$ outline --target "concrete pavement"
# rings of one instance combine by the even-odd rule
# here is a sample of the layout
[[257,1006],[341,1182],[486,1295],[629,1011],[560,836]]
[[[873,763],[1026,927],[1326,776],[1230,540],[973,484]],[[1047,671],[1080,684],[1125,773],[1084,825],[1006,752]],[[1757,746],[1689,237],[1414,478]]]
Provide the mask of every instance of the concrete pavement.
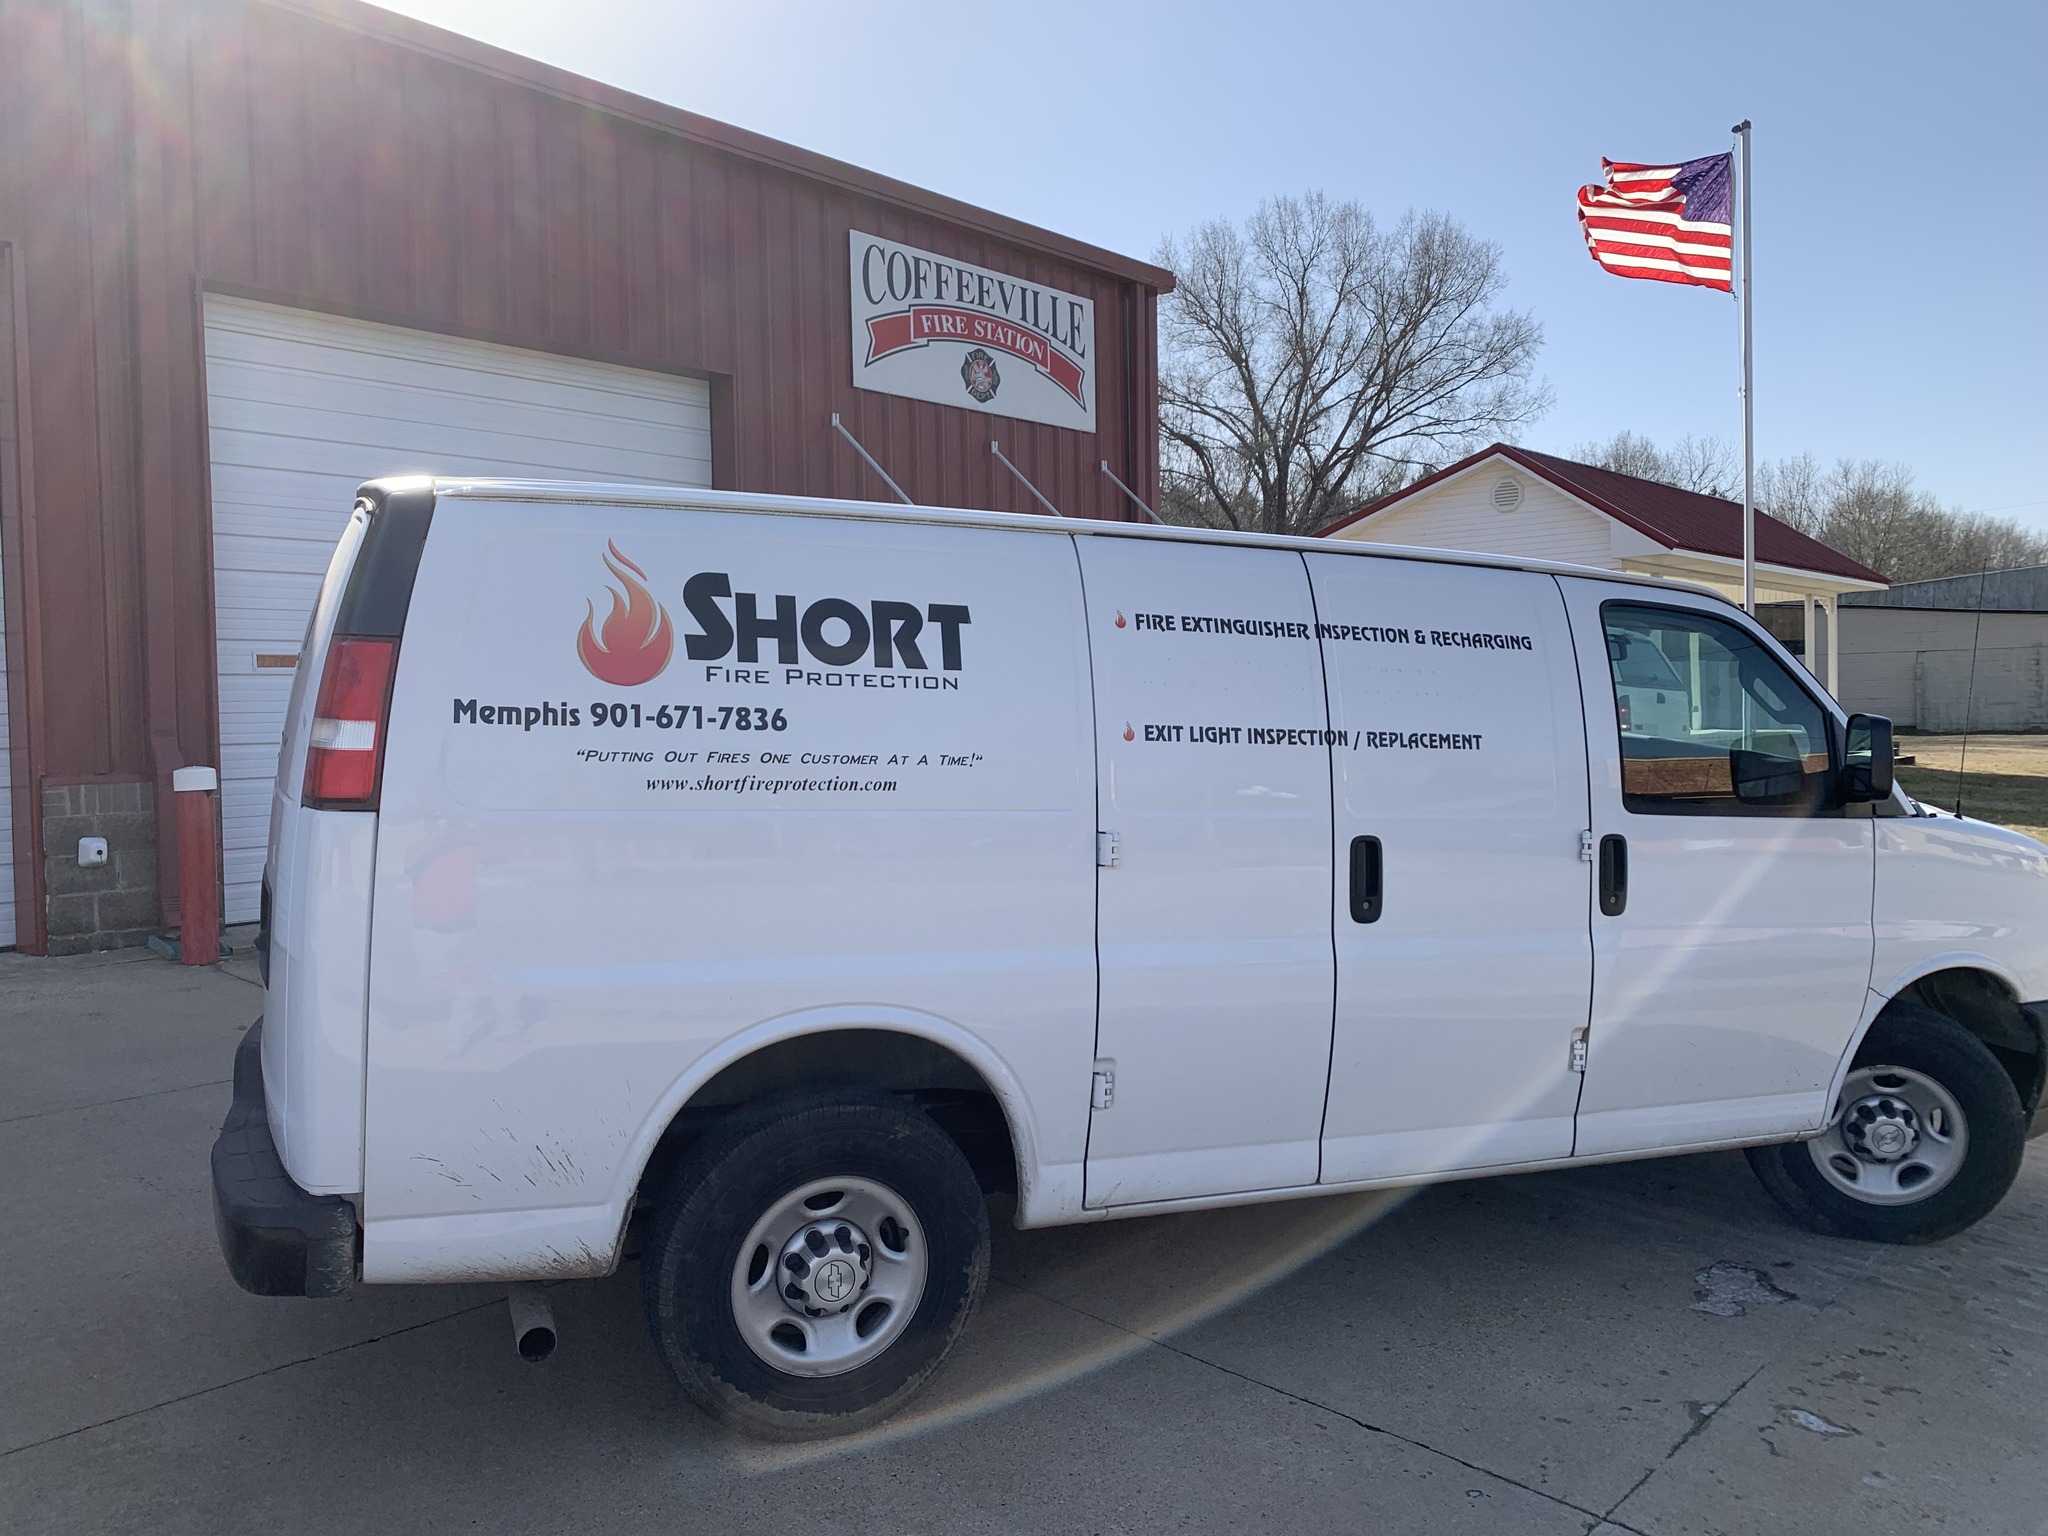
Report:
[[30,1532],[354,1532],[366,1530],[956,1532],[1200,1530],[1729,1533],[2048,1530],[2048,1153],[2038,1144],[2006,1206],[1972,1234],[1932,1249],[1882,1249],[1816,1238],[1785,1226],[1736,1155],[1704,1157],[1442,1187],[1412,1198],[1341,1198],[1028,1234],[999,1227],[995,1280],[959,1354],[907,1421],[833,1448],[765,1448],[721,1437],[679,1395],[644,1340],[633,1273],[553,1288],[563,1347],[545,1367],[516,1359],[499,1290],[366,1287],[344,1302],[260,1301],[232,1287],[210,1230],[206,1153],[227,1101],[230,1050],[261,1004],[242,957],[202,972],[131,953],[61,962],[0,957],[0,1528]]

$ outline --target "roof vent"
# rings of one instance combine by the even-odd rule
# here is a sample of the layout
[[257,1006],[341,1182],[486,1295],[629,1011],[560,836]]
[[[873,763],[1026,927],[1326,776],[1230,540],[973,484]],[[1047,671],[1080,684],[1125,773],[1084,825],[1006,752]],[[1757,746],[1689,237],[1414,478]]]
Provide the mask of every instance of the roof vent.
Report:
[[1515,510],[1521,503],[1523,496],[1521,483],[1513,475],[1497,480],[1491,491],[1491,503],[1497,512],[1506,513]]

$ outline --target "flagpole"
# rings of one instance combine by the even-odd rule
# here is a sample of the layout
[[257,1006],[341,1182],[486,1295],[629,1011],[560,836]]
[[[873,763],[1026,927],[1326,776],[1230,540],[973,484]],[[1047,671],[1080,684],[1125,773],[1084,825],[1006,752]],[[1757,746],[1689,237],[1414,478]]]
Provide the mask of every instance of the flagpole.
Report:
[[1751,205],[1750,120],[1744,119],[1731,130],[1740,140],[1741,333],[1743,422],[1743,524],[1742,528],[1744,609],[1753,616],[1756,608],[1755,569],[1752,337]]

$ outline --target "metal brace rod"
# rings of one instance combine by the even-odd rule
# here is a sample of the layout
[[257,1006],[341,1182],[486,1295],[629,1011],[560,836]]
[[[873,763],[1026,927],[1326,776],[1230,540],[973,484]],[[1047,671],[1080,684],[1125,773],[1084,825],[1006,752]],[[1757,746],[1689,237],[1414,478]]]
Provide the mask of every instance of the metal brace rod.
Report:
[[990,451],[1049,513],[1057,517],[1064,516],[1001,451],[998,440],[990,439]]
[[1100,462],[1101,472],[1110,479],[1125,496],[1150,518],[1153,523],[1165,526],[1165,520],[1161,517],[1112,471],[1108,462],[1104,460]]
[[913,501],[844,425],[839,414],[835,412],[830,417],[831,426],[851,444],[859,455],[874,472],[902,502],[908,505],[916,505]]

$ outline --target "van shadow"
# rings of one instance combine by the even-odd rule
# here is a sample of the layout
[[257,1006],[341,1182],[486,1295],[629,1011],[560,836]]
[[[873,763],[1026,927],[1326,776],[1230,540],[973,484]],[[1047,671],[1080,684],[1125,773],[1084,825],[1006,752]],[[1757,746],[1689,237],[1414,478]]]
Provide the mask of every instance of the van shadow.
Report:
[[1686,1324],[1696,1270],[1727,1255],[1783,1264],[1782,1252],[1841,1266],[1856,1249],[1806,1235],[1786,1225],[1735,1153],[1712,1155],[1024,1231],[1012,1228],[1008,1204],[992,1206],[993,1254],[988,1296],[947,1364],[908,1411],[871,1432],[794,1448],[726,1439],[726,1452],[753,1470],[772,1470],[860,1452],[977,1418],[1077,1381],[1155,1344],[1216,1334],[1278,1359],[1326,1353],[1341,1330],[1347,1353],[1370,1348],[1373,1368],[1426,1375],[1441,1361],[1443,1344],[1485,1317],[1517,1349],[1512,1318],[1544,1317],[1546,1340],[1518,1363],[1538,1378],[1583,1361],[1609,1326],[1638,1327],[1646,1298],[1654,1297],[1651,1327]]
[[[1024,1231],[1015,1228],[1010,1197],[991,1199],[992,1254],[989,1289],[951,1357],[907,1412],[872,1431],[809,1446],[773,1446],[712,1434],[735,1458],[764,1470],[862,1450],[988,1413],[1072,1382],[1236,1305],[1328,1254],[1403,1204],[1415,1191],[1392,1191],[1286,1201],[1208,1211]],[[639,1265],[631,1258],[606,1281],[552,1288],[567,1354],[573,1339],[603,1339],[603,1352],[612,1355],[621,1336],[652,1355],[641,1317]],[[677,1391],[678,1413],[697,1418]]]

